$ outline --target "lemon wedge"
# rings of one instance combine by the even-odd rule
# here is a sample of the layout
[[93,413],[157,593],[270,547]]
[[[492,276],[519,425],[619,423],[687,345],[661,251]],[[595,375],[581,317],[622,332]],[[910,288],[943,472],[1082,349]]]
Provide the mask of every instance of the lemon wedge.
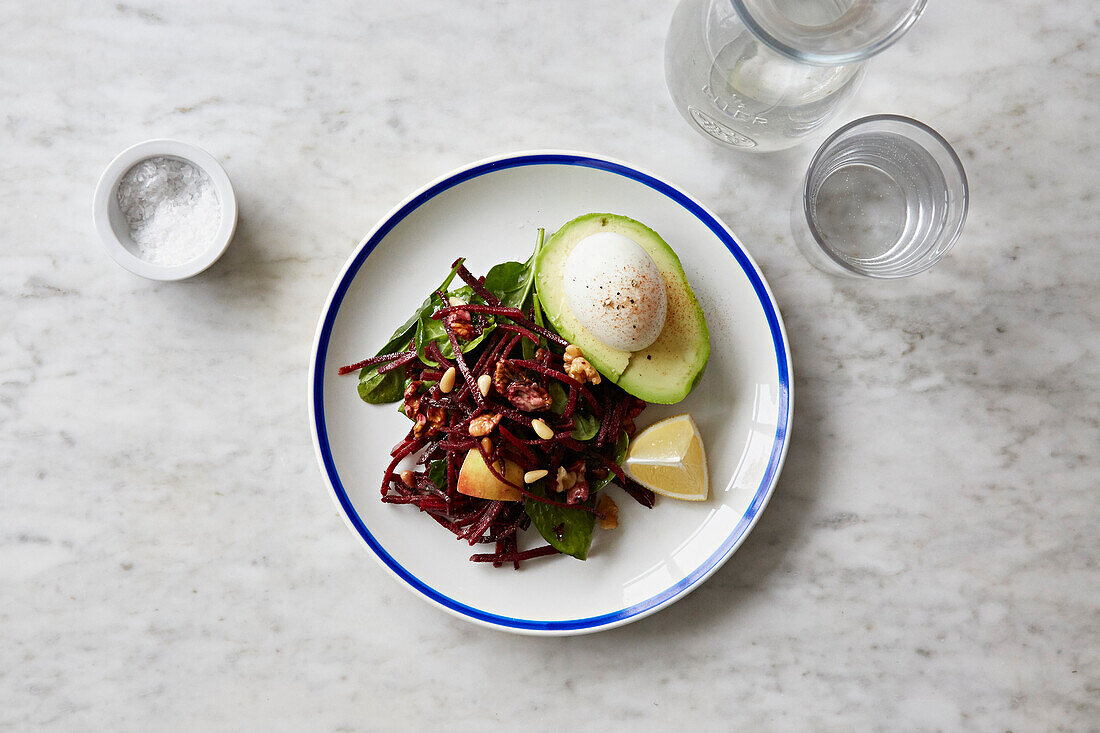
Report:
[[623,464],[625,473],[639,483],[658,494],[672,498],[693,501],[704,501],[708,495],[708,482],[705,453],[698,428],[689,414],[683,414],[660,421],[638,433],[630,443],[628,455]]

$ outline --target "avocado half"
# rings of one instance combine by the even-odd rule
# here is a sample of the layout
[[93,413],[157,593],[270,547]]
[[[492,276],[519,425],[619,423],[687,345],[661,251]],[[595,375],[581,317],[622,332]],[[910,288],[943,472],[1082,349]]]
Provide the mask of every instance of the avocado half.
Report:
[[[701,378],[710,354],[709,332],[705,318],[675,252],[656,232],[637,221],[624,216],[602,213],[594,213],[581,216],[563,225],[542,248],[536,259],[535,287],[543,310],[558,333],[582,350],[586,358],[606,378],[617,384],[630,394],[651,403],[672,404],[685,398]],[[647,348],[632,352],[611,348],[596,339],[574,316],[566,299],[563,276],[565,264],[574,246],[590,235],[608,231],[622,234],[637,243],[650,255],[666,283],[667,315],[664,327],[657,340]]]

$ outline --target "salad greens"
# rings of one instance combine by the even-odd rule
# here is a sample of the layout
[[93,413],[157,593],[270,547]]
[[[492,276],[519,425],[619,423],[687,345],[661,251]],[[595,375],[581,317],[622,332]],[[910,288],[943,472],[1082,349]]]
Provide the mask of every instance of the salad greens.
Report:
[[568,400],[568,395],[564,386],[558,382],[551,382],[548,389],[551,399],[551,404],[550,411],[558,415],[563,413]]
[[[582,509],[560,507],[525,498],[524,507],[534,526],[548,543],[563,553],[585,561],[591,542],[595,525],[595,515]],[[606,477],[591,482],[589,488],[589,499],[584,503],[588,508],[594,507],[597,499],[597,493],[615,477],[609,472]],[[622,432],[616,444],[613,460],[620,465],[625,459],[629,442],[627,432]],[[549,477],[530,486],[532,492],[546,499]]]
[[[383,501],[413,504],[428,512],[463,539],[480,536],[493,521],[489,506],[495,504],[502,520],[513,523],[510,536],[489,534],[489,538],[500,536],[495,555],[477,555],[470,559],[481,561],[517,556],[531,557],[558,551],[582,560],[587,558],[596,522],[597,495],[615,476],[610,472],[588,474],[588,495],[578,504],[566,505],[565,494],[553,491],[558,477],[550,475],[524,486],[523,502],[503,502],[511,507],[502,511],[500,501],[469,505],[478,494],[454,493],[463,484],[448,469],[448,463],[475,444],[465,425],[478,416],[478,407],[469,396],[457,399],[433,391],[432,402],[446,419],[441,430],[447,441],[457,442],[460,448],[441,448],[442,439],[428,447],[421,461],[425,469],[411,472],[414,478],[393,497],[388,497],[390,482],[401,481],[391,470],[423,435],[424,413],[408,414],[415,426],[391,455],[395,456],[383,484]],[[477,284],[459,258],[441,283],[393,334],[377,355],[392,357],[386,360],[370,359],[359,372],[358,393],[369,404],[401,402],[399,409],[405,414],[404,392],[414,380],[420,387],[419,395],[427,394],[440,378],[438,357],[453,361],[455,342],[465,354],[483,345],[491,350],[511,336],[497,325],[511,319],[531,330],[546,329],[541,303],[534,289],[535,265],[544,241],[544,230],[539,229],[533,254],[524,262],[505,261],[491,268],[481,283],[501,303],[480,311],[457,311],[474,330],[459,336],[456,324],[434,316],[442,308],[464,304],[490,306],[469,283]],[[608,427],[608,436],[619,434],[615,446],[595,444],[604,421],[594,413],[598,411],[607,416],[616,400],[631,398],[603,388],[591,392],[577,387],[586,399],[578,399],[571,410],[571,439],[585,444],[584,448],[540,445],[529,439],[517,445],[529,455],[526,461],[514,454],[495,454],[509,463],[520,461],[527,471],[549,463],[551,467],[564,464],[563,450],[576,461],[593,450],[621,465],[627,454],[630,437],[617,418]],[[551,401],[545,418],[561,420],[569,401],[569,386],[551,375],[561,367],[560,345],[551,346],[544,331],[535,342],[532,337],[519,340],[523,360],[537,361],[536,350],[546,349],[547,374],[536,382],[534,375],[525,377],[529,389],[542,388]],[[514,542],[518,525],[528,519],[550,546],[519,554]],[[481,523],[452,524],[452,499],[460,499],[454,506],[490,517]],[[511,422],[509,435],[522,437],[529,423]],[[521,314],[499,314],[502,308],[519,310]],[[467,283],[451,288],[459,274]],[[516,358],[503,352],[498,359]]]
[[[430,315],[440,308],[460,302],[483,304],[481,299],[472,294],[472,289],[464,288],[448,294],[448,303],[443,303],[437,292],[430,296],[431,307],[420,314],[415,331],[414,346],[421,361],[432,368],[439,364],[428,356],[426,350],[429,343],[434,342],[444,357],[448,359],[453,358],[453,348],[448,337],[442,321],[432,319]],[[495,328],[495,324],[491,321],[484,326],[480,335],[462,345],[463,354],[477,347]],[[469,295],[460,291],[469,290]]]
[[[437,362],[428,356],[426,350],[433,341],[445,358],[453,358],[453,349],[442,321],[430,317],[440,308],[457,303],[474,303],[484,305],[484,301],[467,285],[447,291],[465,259],[459,259],[440,286],[431,292],[421,305],[402,326],[398,328],[377,355],[392,353],[405,349],[411,343],[423,363],[431,367],[438,366]],[[534,264],[544,237],[544,230],[539,229],[534,251],[526,262],[504,262],[493,267],[485,277],[485,287],[500,300],[502,305],[522,309],[529,307],[533,298]],[[358,392],[363,401],[373,404],[397,402],[402,399],[406,383],[399,368],[379,374],[379,365],[364,367],[360,372]],[[488,317],[480,335],[462,345],[463,354],[476,348],[495,330],[495,318]],[[448,302],[444,303],[440,296],[440,291],[446,294]]]
[[[379,373],[380,364],[363,368],[359,374],[358,392],[361,399],[372,404],[381,404],[399,401],[402,397],[405,386],[401,370],[396,369],[383,373]],[[437,297],[434,290],[407,321],[395,331],[389,340],[378,352],[378,356],[403,350],[420,330],[423,319],[430,316],[437,308],[432,299]],[[445,290],[454,279],[463,260],[459,259],[437,290]]]
[[[549,544],[561,552],[581,560],[586,560],[595,527],[595,514],[580,508],[564,508],[524,497],[524,510],[531,519],[532,524]],[[528,487],[532,493],[544,498],[548,497],[547,491],[548,479],[542,479]],[[590,508],[596,504],[594,494],[584,504]]]
[[428,479],[436,486],[445,489],[447,482],[447,463],[445,459],[437,459],[430,462],[428,472]]
[[535,276],[534,264],[541,249],[544,237],[544,230],[539,228],[534,250],[526,262],[505,262],[492,267],[485,277],[484,286],[500,299],[502,305],[526,310],[533,296],[534,274]]
[[[630,439],[629,435],[625,431],[621,432],[618,440],[614,448],[614,452],[612,459],[615,463],[621,465],[626,460]],[[604,478],[593,481],[590,485],[590,492],[594,493],[605,487],[614,479],[614,475],[609,472]]]
[[[582,408],[577,408],[573,414],[574,428],[571,437],[579,441],[589,441],[599,433],[601,422],[599,418]],[[548,388],[551,399],[550,411],[559,416],[563,413],[568,400],[567,390],[558,382],[552,382]]]
[[576,410],[573,416],[574,422],[574,429],[571,435],[575,440],[582,441],[587,441],[597,436],[599,432],[601,424],[601,420],[590,413],[580,410]]

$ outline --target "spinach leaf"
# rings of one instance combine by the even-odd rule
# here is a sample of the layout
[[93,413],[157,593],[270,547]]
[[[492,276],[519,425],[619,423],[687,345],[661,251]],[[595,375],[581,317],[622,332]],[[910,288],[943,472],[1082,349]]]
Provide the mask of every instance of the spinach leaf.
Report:
[[[523,307],[523,311],[532,310],[536,321],[539,325],[543,325],[541,308],[541,304],[537,293],[534,288],[534,266],[531,270],[531,283],[528,289],[528,295]],[[524,338],[522,342],[522,352],[525,359],[533,360],[538,346],[546,347],[545,339],[540,337],[538,345]],[[534,252],[530,261],[534,261],[542,249],[544,230],[540,229],[538,235]]]
[[[536,350],[540,346],[544,349],[548,347],[546,339],[540,336],[538,345],[527,339],[523,339],[522,344],[522,350],[525,359],[529,360],[534,359]],[[542,314],[541,304],[537,293],[531,291],[528,301],[530,308],[533,312],[535,321],[539,326],[544,326]]]
[[[572,438],[579,441],[588,441],[595,437],[599,432],[601,425],[600,419],[589,413],[578,409],[573,413],[574,428],[571,434]],[[547,388],[551,398],[550,411],[558,415],[562,414],[568,401],[568,392],[562,384],[553,380]]]
[[[534,279],[534,260],[540,250],[544,233],[540,228],[534,251],[526,262],[506,262],[493,266],[485,277],[485,287],[500,299],[503,305],[522,309],[531,298]],[[435,341],[446,358],[453,358],[453,349],[441,321],[430,319],[433,312],[455,300],[467,303],[483,303],[470,286],[466,285],[446,294],[449,302],[444,303],[436,292],[431,294],[419,313],[414,334],[415,347],[422,362],[434,367],[435,362],[426,356],[425,349],[430,342]],[[495,320],[489,317],[481,335],[462,345],[462,352],[468,352],[480,344],[495,328]],[[533,358],[533,349],[529,358]]]
[[[393,402],[401,399],[404,387],[402,376],[403,370],[397,369],[381,374],[377,371],[382,364],[363,368],[359,374],[358,393],[363,401],[373,404],[381,404]],[[375,355],[393,353],[403,350],[412,339],[417,320],[412,319],[396,331],[388,342]],[[423,307],[414,315],[418,317]]]
[[574,412],[573,416],[574,422],[574,429],[571,435],[572,438],[579,441],[588,441],[595,437],[599,432],[601,425],[601,420],[593,415],[579,410]]
[[526,278],[522,289],[518,297],[514,299],[514,306],[522,310],[526,310],[529,300],[533,297],[533,293],[535,273],[535,262],[540,252],[543,245],[544,235],[544,229],[539,228],[537,233],[535,246],[531,255],[525,263],[527,271]]
[[[404,387],[402,370],[397,369],[381,374],[377,371],[381,365],[375,365],[361,370],[359,374],[358,392],[361,399],[372,404],[381,404],[395,402],[402,398]],[[438,297],[433,291],[407,321],[395,331],[386,344],[375,355],[392,353],[404,349],[410,342],[415,340],[414,329],[418,330],[420,323],[426,311],[428,317],[434,311],[433,298],[438,302]],[[462,261],[460,260],[452,269],[438,289],[445,290],[453,280]]]
[[[527,263],[521,262],[505,262],[492,268],[485,277],[485,285],[491,293],[500,299],[500,304],[508,308],[522,308],[529,292],[529,287],[531,271]],[[495,275],[494,286],[489,288],[489,276]]]
[[486,275],[484,285],[488,290],[504,300],[502,296],[523,289],[526,285],[528,278],[530,260],[525,263],[511,261],[498,264],[491,268]]
[[[482,333],[478,336],[462,345],[461,349],[463,353],[467,353],[476,347],[486,338],[490,335],[495,328],[495,323],[489,322],[483,329]],[[444,351],[444,355],[449,357],[450,353],[448,351]]]
[[[420,306],[404,324],[395,331],[387,347],[394,342],[403,340],[407,344],[414,328],[425,313],[429,315],[438,308],[439,299],[436,291],[432,291]],[[456,275],[459,267],[464,261],[460,260],[452,269],[437,290],[446,290]],[[379,354],[393,352],[384,348]]]
[[[382,404],[396,401],[401,399],[404,387],[402,375],[404,370],[397,369],[381,374],[378,371],[380,364],[360,369],[358,387],[358,393],[363,401],[373,404]],[[402,350],[408,345],[412,331],[395,333],[394,337],[379,351],[377,355],[392,353]]]
[[[540,301],[536,293],[533,297],[533,303],[532,303],[534,314],[534,319],[537,325],[546,328]],[[545,349],[545,339],[539,339],[543,344]]]
[[435,366],[436,362],[427,356],[426,349],[430,342],[435,341],[438,345],[443,355],[448,358],[453,357],[453,351],[442,320],[434,320],[431,316],[438,308],[443,307],[442,301],[438,295],[433,293],[429,298],[429,308],[422,311],[417,323],[414,339],[415,348],[421,361],[430,366]]
[[550,411],[558,415],[562,415],[568,400],[568,395],[566,390],[559,381],[551,381],[548,388],[551,399]]
[[625,460],[627,456],[630,440],[629,435],[624,431],[622,431],[616,444],[613,459],[616,464],[621,465]]
[[534,251],[525,262],[507,262],[496,265],[486,274],[485,287],[500,299],[502,306],[525,309],[531,293],[534,281],[534,266],[536,257],[541,249],[545,231],[539,228]]
[[519,300],[519,308],[526,310],[529,299],[534,297],[535,262],[543,246],[545,230],[539,227],[536,237],[536,241],[533,252],[526,262],[528,271],[528,275],[522,296]]
[[474,292],[472,287],[468,285],[465,285],[457,289],[448,292],[449,299],[457,299],[464,303],[478,302],[482,302],[480,298]]
[[[615,446],[615,452],[613,458],[615,463],[621,465],[626,458],[629,444],[629,437],[625,431],[622,431]],[[595,495],[595,493],[603,488],[615,478],[614,474],[609,472],[605,478],[594,481],[590,483],[590,495]]]
[[[578,508],[567,508],[550,505],[525,497],[524,508],[536,529],[551,545],[560,551],[581,560],[586,560],[595,524],[595,515]],[[543,479],[529,486],[528,490],[537,495],[545,497],[549,480]],[[590,498],[585,505],[592,506],[595,500]],[[554,528],[560,528],[561,534],[560,540]]]
[[380,374],[376,366],[361,370],[358,391],[360,398],[369,404],[384,404],[398,401],[402,399],[404,388],[403,370],[399,368]]
[[[418,322],[414,338],[415,347],[421,361],[429,366],[437,366],[436,362],[427,356],[426,349],[430,342],[435,341],[444,357],[449,359],[453,358],[453,347],[441,320],[434,320],[431,316],[438,308],[443,307],[442,302],[438,295],[434,294],[431,298],[431,308],[423,312]],[[461,349],[463,353],[467,353],[478,346],[495,328],[495,323],[493,319],[489,318],[480,335],[462,344]]]
[[445,459],[437,459],[430,462],[428,472],[428,479],[440,490],[445,492],[447,485],[447,463]]

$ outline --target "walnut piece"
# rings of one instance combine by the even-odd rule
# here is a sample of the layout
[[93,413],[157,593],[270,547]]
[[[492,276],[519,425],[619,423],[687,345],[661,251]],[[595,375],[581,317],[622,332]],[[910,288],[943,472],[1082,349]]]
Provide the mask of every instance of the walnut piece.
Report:
[[483,414],[473,419],[469,426],[469,434],[474,437],[481,437],[490,434],[497,426],[503,417],[499,414]]
[[413,434],[415,438],[420,438],[426,436],[430,436],[441,431],[446,419],[446,413],[444,409],[439,407],[429,407],[425,413],[416,412],[415,419],[415,424],[413,428]]
[[614,501],[607,495],[601,495],[595,509],[604,516],[599,521],[602,529],[609,530],[617,528],[618,524],[618,508]]
[[432,432],[440,431],[444,426],[446,419],[446,411],[440,407],[430,407],[427,412],[429,424]]
[[507,396],[509,386],[513,383],[519,381],[527,381],[524,377],[508,364],[502,360],[496,363],[493,380],[493,386],[498,393],[503,396]]
[[571,489],[575,485],[577,478],[576,474],[567,470],[563,467],[559,466],[557,472],[555,484],[555,491],[560,492]]
[[423,382],[419,380],[413,380],[403,393],[404,403],[403,409],[406,416],[415,420],[415,416],[419,409],[421,396],[420,392]]
[[563,360],[567,375],[571,377],[582,384],[589,383],[596,385],[600,384],[601,377],[597,370],[583,357],[583,353],[579,347],[571,344],[565,348]]
[[507,398],[517,409],[528,412],[543,411],[550,409],[552,400],[547,390],[536,384],[515,382],[507,387]]
[[476,334],[469,311],[463,310],[458,310],[444,317],[445,323],[449,325],[457,338],[465,340],[471,339]]
[[588,499],[589,489],[586,478],[586,467],[583,460],[579,459],[566,467],[558,467],[555,485],[555,490],[559,492],[566,491],[566,504],[580,503]]
[[429,407],[422,411],[422,391],[425,382],[418,380],[413,380],[404,392],[403,412],[414,421],[413,436],[417,438],[428,436],[441,431],[446,421],[446,411],[438,407]]

